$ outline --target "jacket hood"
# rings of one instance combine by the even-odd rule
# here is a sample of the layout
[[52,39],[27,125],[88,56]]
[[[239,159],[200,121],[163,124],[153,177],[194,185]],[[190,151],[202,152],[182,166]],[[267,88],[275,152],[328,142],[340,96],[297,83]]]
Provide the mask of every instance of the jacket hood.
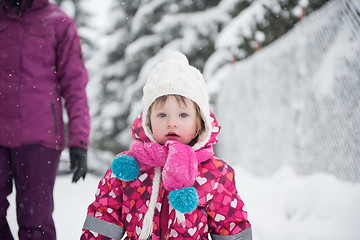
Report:
[[[210,147],[218,142],[218,135],[220,131],[221,128],[213,113],[210,111],[211,126],[212,126],[210,137],[205,141],[203,145],[199,146],[198,149],[193,149],[196,150],[206,147]],[[144,142],[151,142],[150,138],[147,136],[143,128],[142,119],[142,112],[135,120],[132,126],[132,137],[136,140],[140,140]]]
[[208,91],[203,76],[199,70],[189,64],[187,57],[183,54],[179,52],[171,52],[149,72],[143,90],[143,96],[142,100],[143,106],[143,122],[142,122],[145,133],[153,143],[155,141],[151,129],[148,115],[150,107],[159,97],[169,95],[177,95],[182,96],[194,102],[199,108],[199,112],[204,124],[204,130],[199,135],[196,143],[192,146],[195,151],[199,149],[207,143],[212,131],[209,102]]

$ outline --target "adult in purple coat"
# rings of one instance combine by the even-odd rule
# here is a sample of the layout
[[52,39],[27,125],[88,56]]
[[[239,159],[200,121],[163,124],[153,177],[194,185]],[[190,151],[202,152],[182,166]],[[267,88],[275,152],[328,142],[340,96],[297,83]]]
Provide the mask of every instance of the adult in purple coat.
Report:
[[[49,240],[56,239],[55,229],[52,214],[54,206],[53,201],[53,190],[60,154],[67,144],[70,149],[70,166],[74,171],[73,182],[77,182],[82,176],[84,179],[87,169],[87,151],[90,127],[89,111],[85,89],[88,81],[88,77],[82,56],[79,37],[73,20],[55,5],[45,0],[0,0],[0,239],[13,240],[6,218],[6,214],[9,204],[7,197],[12,191],[12,182],[15,181],[16,193],[17,215],[19,227],[19,239],[44,239]],[[65,142],[64,125],[62,115],[62,99],[69,119],[68,138]]]

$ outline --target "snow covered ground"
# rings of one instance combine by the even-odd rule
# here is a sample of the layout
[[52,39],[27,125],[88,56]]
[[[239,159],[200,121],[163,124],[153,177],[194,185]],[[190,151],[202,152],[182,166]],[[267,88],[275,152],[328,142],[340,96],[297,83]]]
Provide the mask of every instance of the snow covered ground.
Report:
[[360,218],[360,184],[353,184],[336,179],[334,176],[323,173],[305,176],[298,176],[289,168],[284,167],[272,176],[264,178],[255,177],[247,172],[237,169],[237,182],[238,190],[247,206],[250,219],[253,225],[253,230],[254,240],[355,240],[360,240],[360,230],[359,226]]
[[[353,184],[341,181],[330,175],[322,173],[306,176],[298,176],[289,168],[283,168],[272,176],[264,178],[257,177],[242,169],[235,167],[238,190],[246,205],[253,228],[253,240],[360,240],[360,230],[359,226],[360,220],[360,184]],[[89,174],[84,181],[80,181],[76,184],[72,184],[69,176],[58,176],[55,188],[55,208],[54,217],[56,224],[58,236],[58,240],[74,240],[79,239],[83,222],[85,218],[87,205],[93,200],[99,178]],[[17,232],[14,204],[14,193],[11,197],[12,204],[9,210],[9,219],[13,232]]]

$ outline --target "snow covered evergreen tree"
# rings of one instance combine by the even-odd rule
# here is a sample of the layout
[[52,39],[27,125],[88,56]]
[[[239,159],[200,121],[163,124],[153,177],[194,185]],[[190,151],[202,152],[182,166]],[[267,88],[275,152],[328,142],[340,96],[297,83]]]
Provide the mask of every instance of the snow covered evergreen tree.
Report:
[[[102,84],[100,94],[98,98],[100,105],[94,117],[93,132],[93,145],[96,149],[115,153],[127,149],[131,140],[130,126],[137,115],[141,110],[141,103],[142,89],[147,73],[156,62],[160,60],[165,53],[172,50],[179,50],[188,56],[190,63],[204,72],[206,79],[210,79],[218,68],[232,61],[242,59],[252,54],[258,47],[254,43],[266,45],[273,41],[285,33],[300,19],[296,10],[300,4],[298,0],[212,0],[186,1],[164,0],[136,0],[128,2],[114,2],[109,23],[112,27],[109,32],[110,40],[106,45],[107,60],[102,66]],[[314,1],[301,3],[307,11],[315,9],[328,0],[312,0]]]
[[225,65],[232,62],[239,61],[249,56],[263,47],[271,43],[283,35],[292,28],[294,24],[329,1],[330,0],[252,0],[250,5],[245,9],[237,14],[220,32],[215,41],[215,50],[208,59],[203,73],[209,78],[220,68]]
[[130,31],[132,19],[141,2],[137,0],[125,3],[117,1],[113,1],[111,5],[111,9],[109,13],[109,21],[104,32],[106,40],[102,42],[100,54],[106,54],[105,59],[100,64],[99,69],[99,77],[101,82],[98,86],[96,99],[98,107],[94,110],[93,121],[92,125],[94,134],[92,139],[93,145],[97,150],[115,152],[119,151],[120,145],[117,136],[126,126],[125,120],[130,111],[128,105],[123,104],[126,92],[130,84],[136,81],[133,70],[127,69],[129,65],[126,61],[125,56],[126,47],[135,39]]

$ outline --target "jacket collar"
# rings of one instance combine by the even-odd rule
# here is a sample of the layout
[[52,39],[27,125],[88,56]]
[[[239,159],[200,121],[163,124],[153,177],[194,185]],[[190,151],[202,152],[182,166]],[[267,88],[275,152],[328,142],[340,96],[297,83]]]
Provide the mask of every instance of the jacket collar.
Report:
[[44,7],[49,4],[49,0],[22,0],[21,4],[19,7],[15,7],[6,0],[0,0],[0,2],[5,12],[9,13],[7,14],[12,14],[16,15],[21,16],[25,13],[23,12],[30,12]]

